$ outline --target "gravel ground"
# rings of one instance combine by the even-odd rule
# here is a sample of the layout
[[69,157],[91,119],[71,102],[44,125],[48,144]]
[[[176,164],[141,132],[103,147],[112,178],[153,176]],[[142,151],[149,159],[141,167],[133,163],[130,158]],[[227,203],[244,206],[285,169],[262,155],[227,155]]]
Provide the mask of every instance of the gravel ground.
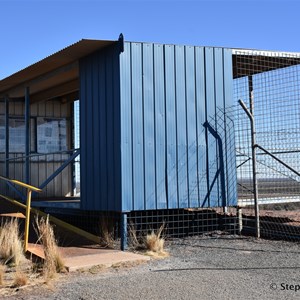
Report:
[[78,273],[63,275],[54,283],[52,289],[40,287],[21,289],[7,299],[72,299],[80,300],[105,299],[223,299],[300,299],[300,244],[280,241],[256,240],[252,238],[221,235],[195,237],[174,240],[167,242],[167,249],[170,253],[170,257],[163,259],[153,259],[148,263],[130,268],[126,267],[113,268],[94,273]]

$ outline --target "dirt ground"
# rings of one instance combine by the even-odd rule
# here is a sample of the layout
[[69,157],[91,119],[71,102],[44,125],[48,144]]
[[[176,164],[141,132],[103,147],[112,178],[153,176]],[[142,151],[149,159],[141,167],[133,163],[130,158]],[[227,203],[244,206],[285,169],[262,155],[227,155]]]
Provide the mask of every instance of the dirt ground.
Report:
[[300,244],[295,242],[276,241],[250,238],[241,236],[223,235],[220,231],[202,236],[170,240],[166,242],[170,256],[164,259],[151,259],[149,263],[132,266],[128,264],[117,265],[107,269],[96,267],[87,271],[59,275],[56,280],[46,284],[40,284],[22,288],[12,288],[10,295],[4,298],[11,299],[72,299],[76,300],[107,299],[256,299],[285,299],[300,298]]

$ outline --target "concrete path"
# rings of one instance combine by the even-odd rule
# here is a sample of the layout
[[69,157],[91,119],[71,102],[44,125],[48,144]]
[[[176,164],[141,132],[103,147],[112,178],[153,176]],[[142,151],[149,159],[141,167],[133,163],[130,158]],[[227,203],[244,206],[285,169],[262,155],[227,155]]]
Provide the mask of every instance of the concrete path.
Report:
[[[87,270],[94,267],[98,266],[103,267],[110,267],[114,265],[125,263],[136,263],[148,261],[150,258],[147,256],[128,252],[109,249],[104,249],[98,248],[94,246],[84,246],[82,247],[59,247],[59,250],[64,260],[66,269],[70,272],[78,270]],[[29,244],[28,248],[28,252],[32,253],[32,254],[44,259],[45,258],[43,249],[41,245],[37,244]]]

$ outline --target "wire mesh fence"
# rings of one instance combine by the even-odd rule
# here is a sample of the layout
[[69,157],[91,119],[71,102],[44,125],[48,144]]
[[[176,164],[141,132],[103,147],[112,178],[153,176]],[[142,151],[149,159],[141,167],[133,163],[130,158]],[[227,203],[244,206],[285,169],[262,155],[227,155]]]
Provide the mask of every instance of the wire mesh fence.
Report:
[[[234,60],[234,103],[241,99],[250,110],[251,98],[253,107],[251,112],[254,117],[256,145],[256,171],[260,223],[261,237],[268,237],[290,239],[298,239],[300,235],[300,209],[300,173],[300,84],[300,54],[272,52],[248,51],[235,51]],[[252,144],[251,140],[252,136],[250,121],[244,110],[238,104],[230,108],[231,115],[234,115],[238,189],[238,206],[243,207],[240,215],[242,219],[244,233],[253,233],[255,226]]]

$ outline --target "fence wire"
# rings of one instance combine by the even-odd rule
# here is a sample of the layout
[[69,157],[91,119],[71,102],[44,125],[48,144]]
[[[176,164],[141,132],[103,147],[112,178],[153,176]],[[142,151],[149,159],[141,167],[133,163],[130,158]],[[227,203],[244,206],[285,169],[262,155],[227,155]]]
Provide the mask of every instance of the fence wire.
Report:
[[[256,130],[256,143],[264,149],[271,153],[274,157],[264,152],[261,148],[257,148],[256,163],[257,167],[258,197],[261,234],[262,237],[293,239],[299,239],[300,235],[300,123],[300,54],[275,53],[255,51],[237,51],[234,56],[234,102],[237,103],[241,98],[249,109],[251,94],[253,101],[253,109],[252,113],[254,117]],[[251,144],[251,132],[249,118],[241,107],[237,104],[229,109],[233,117],[234,115],[238,192],[238,205],[242,207],[240,223],[244,226],[242,232],[247,233],[253,233],[255,225],[254,218],[254,197]]]

